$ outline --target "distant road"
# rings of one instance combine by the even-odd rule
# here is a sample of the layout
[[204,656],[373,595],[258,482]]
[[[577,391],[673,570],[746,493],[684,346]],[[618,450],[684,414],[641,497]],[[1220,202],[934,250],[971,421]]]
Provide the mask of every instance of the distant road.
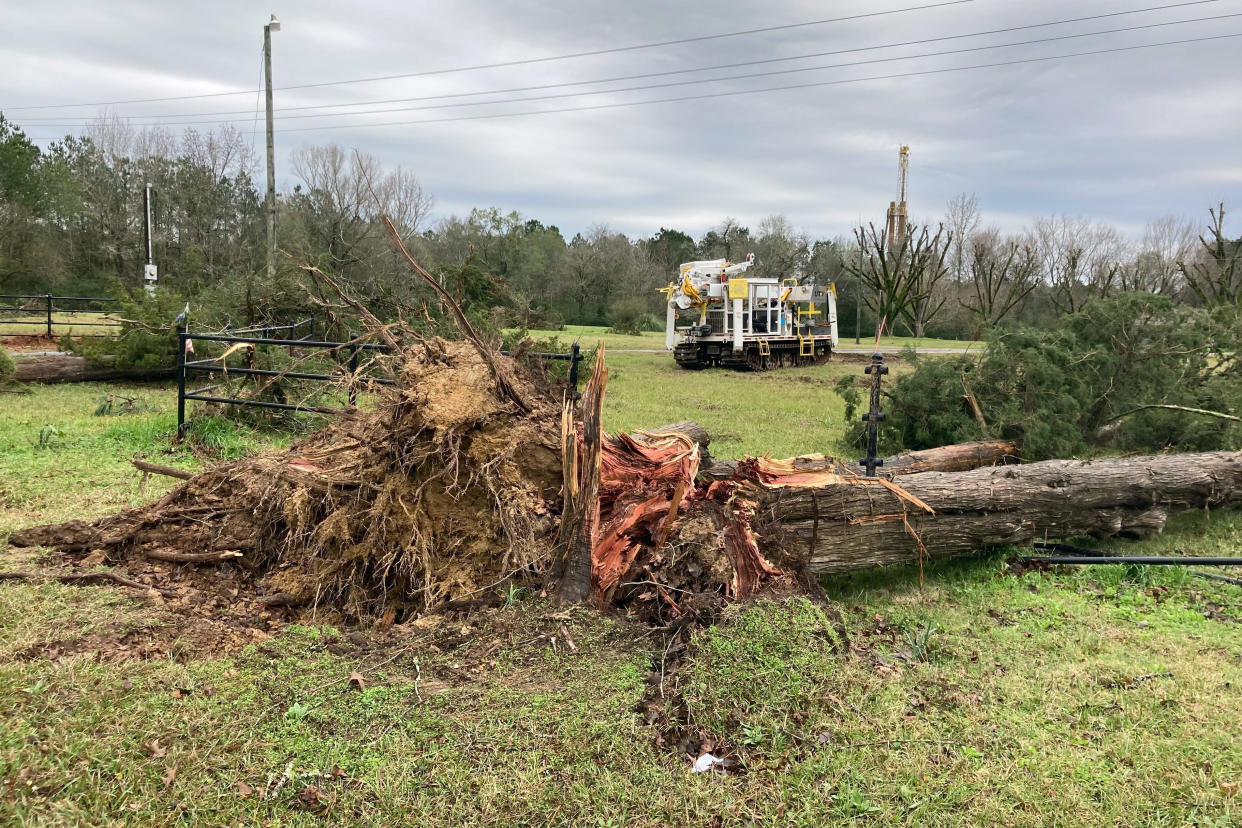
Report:
[[[916,353],[922,355],[949,355],[975,353],[982,350],[986,347],[982,344],[977,347],[957,348],[929,347],[921,347],[915,348]],[[856,347],[843,348],[839,347],[832,353],[858,355],[868,355],[874,352],[874,348]],[[620,353],[671,353],[665,349],[628,349],[610,348],[607,352],[611,354]],[[891,355],[898,354],[905,348],[880,348],[881,352]]]
[[[945,355],[974,353],[985,349],[984,344],[976,347],[953,348],[935,347],[916,347],[914,351],[918,354],[936,355],[938,354]],[[874,352],[874,348],[857,347],[838,347],[833,353],[869,355]],[[881,352],[890,354],[899,353],[905,348],[880,348]]]

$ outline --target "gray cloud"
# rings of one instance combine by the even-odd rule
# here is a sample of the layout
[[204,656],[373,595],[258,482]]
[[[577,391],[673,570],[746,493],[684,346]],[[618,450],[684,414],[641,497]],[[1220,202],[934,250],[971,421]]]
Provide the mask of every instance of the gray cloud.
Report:
[[[1145,221],[1170,212],[1202,216],[1210,203],[1237,200],[1242,180],[1236,146],[1242,123],[1237,66],[1242,38],[925,76],[569,113],[381,127],[371,123],[595,105],[945,68],[1242,31],[1242,17],[1024,47],[745,80],[496,106],[278,122],[279,181],[292,186],[287,158],[297,146],[331,140],[416,171],[445,215],[493,205],[559,225],[568,235],[599,222],[637,236],[674,226],[698,234],[726,214],[753,225],[772,212],[819,236],[845,234],[856,220],[880,220],[896,186],[896,147],[911,144],[910,207],[916,216],[936,216],[957,191],[978,192],[987,220],[1015,230],[1038,214],[1084,214],[1136,233]],[[875,4],[803,2],[680,4],[639,0],[625,4],[570,2],[340,3],[312,0],[276,10],[284,27],[273,37],[277,86],[505,61],[875,11]],[[27,111],[12,107],[254,89],[259,76],[262,13],[246,2],[147,3],[27,3],[4,11],[0,108],[43,145],[66,132],[66,116],[96,116],[98,109]],[[963,5],[830,25],[518,67],[277,93],[277,108],[431,95],[553,83],[845,49],[1138,8],[1156,0],[1038,3],[979,0]],[[779,68],[902,55],[1242,11],[1242,0],[1218,2],[1051,28],[762,67]],[[257,101],[250,95],[114,107],[121,115],[250,111]],[[294,127],[344,124],[346,129],[293,132]],[[241,115],[237,126],[249,134],[254,117]],[[884,9],[914,4],[914,0],[891,0]],[[712,74],[652,79],[657,83]]]

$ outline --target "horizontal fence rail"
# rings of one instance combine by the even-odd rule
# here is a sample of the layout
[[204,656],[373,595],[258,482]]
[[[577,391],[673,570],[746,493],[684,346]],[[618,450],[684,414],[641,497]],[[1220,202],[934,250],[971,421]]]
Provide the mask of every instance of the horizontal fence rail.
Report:
[[[284,326],[265,326],[224,333],[190,333],[184,325],[178,328],[178,371],[177,435],[182,436],[186,429],[185,403],[193,401],[269,409],[332,414],[346,413],[346,409],[220,396],[209,393],[223,386],[219,383],[187,390],[187,375],[194,373],[215,373],[301,380],[316,382],[335,382],[349,377],[348,403],[351,408],[357,404],[357,380],[389,386],[396,385],[392,380],[376,377],[358,377],[359,355],[368,352],[386,353],[392,351],[388,345],[359,342],[357,334],[350,333],[348,341],[342,342],[310,339],[277,338],[270,335],[273,331],[288,330],[291,334],[309,320],[312,335],[315,326],[312,318]],[[233,345],[240,344],[316,349],[349,354],[347,373],[333,374],[245,367],[226,367],[218,358],[187,360],[187,348],[193,340]],[[582,357],[579,344],[574,343],[569,353],[530,353],[525,356],[548,360],[570,362],[568,381],[572,393],[576,395]],[[238,333],[263,332],[264,336],[237,336]]]
[[[83,297],[61,296],[51,294],[23,295],[0,294],[0,300],[10,304],[0,305],[0,316],[10,313],[41,317],[36,321],[31,319],[16,320],[0,318],[0,325],[40,325],[45,329],[38,333],[8,333],[7,336],[54,336],[54,325],[67,326],[71,328],[121,328],[121,321],[114,319],[109,321],[93,322],[76,321],[60,322],[54,319],[55,314],[108,316],[114,313],[111,309],[66,307],[56,304],[66,302],[105,304],[115,304],[116,300],[104,297]],[[106,332],[92,336],[109,336]]]
[[235,329],[227,326],[221,334],[225,335],[234,336],[246,334],[262,334],[263,338],[275,338],[276,332],[287,331],[286,338],[293,339],[296,332],[305,326],[307,330],[305,335],[299,338],[299,341],[314,339],[316,328],[316,316],[312,314],[305,319],[283,325],[271,324],[257,325],[245,328]]

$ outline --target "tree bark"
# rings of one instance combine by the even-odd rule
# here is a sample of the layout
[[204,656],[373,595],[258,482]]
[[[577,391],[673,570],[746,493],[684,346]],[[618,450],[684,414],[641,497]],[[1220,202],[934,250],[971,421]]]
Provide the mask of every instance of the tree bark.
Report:
[[140,371],[127,370],[89,365],[85,358],[71,355],[49,354],[33,356],[23,356],[19,353],[14,355],[15,374],[14,379],[21,382],[53,383],[126,379],[154,379],[175,376],[175,369],[156,369]]
[[[959,472],[1020,461],[1019,449],[1016,441],[993,439],[959,444],[919,451],[907,452],[884,459],[884,464],[877,470],[880,476],[891,479],[897,476],[929,471]],[[821,455],[806,455],[792,459],[795,469],[807,471],[837,471],[862,475],[866,471],[856,463],[843,461]],[[737,470],[737,460],[715,462],[703,472],[712,479],[729,479]],[[673,425],[667,429],[676,430]]]
[[899,476],[896,484],[906,499],[892,489],[853,479],[812,486],[766,486],[751,482],[747,489],[757,504],[755,527],[763,554],[775,560],[798,563],[814,574],[841,572],[930,557],[943,558],[1039,538],[1061,538],[1079,535],[1145,537],[1161,533],[1167,516],[1179,510],[1242,502],[1242,451],[1082,461],[1059,460],[958,472],[923,472]]

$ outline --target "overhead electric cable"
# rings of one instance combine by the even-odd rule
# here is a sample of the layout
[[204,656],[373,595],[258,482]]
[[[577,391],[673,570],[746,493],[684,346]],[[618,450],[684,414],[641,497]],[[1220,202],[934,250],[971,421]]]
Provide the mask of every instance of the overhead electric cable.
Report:
[[[1191,2],[1159,6],[987,30],[870,46],[856,47],[793,56],[742,61],[684,69],[676,69],[603,78],[468,92],[338,103],[282,107],[277,112],[289,112],[414,102],[484,96],[644,79],[817,58],[977,37],[1142,13],[1190,5],[1198,5],[1219,0],[1195,0]],[[998,44],[957,51],[972,51],[1046,42],[1214,20],[1238,15],[1218,15],[1191,19],[1138,25],[1088,33],[1070,34],[1006,44]],[[250,109],[193,113],[156,113],[134,114],[126,117],[137,119],[147,118],[166,119],[249,114]],[[48,116],[25,118],[25,122],[51,121],[62,122],[68,119],[90,121],[94,116]],[[374,114],[341,112],[332,115]],[[948,51],[933,54],[952,54],[957,52]],[[839,65],[861,65],[866,62]],[[376,112],[404,110],[393,109]]]
[[[276,87],[275,91],[303,89],[429,76],[526,65],[610,54],[779,31],[886,16],[971,3],[976,0],[944,0],[930,4],[795,23],[755,28],[723,33],[586,51],[550,56],[406,73]],[[253,89],[179,96],[70,104],[36,105],[0,107],[4,111],[23,111],[33,109],[77,108],[211,98],[254,93]],[[1220,1],[1215,0],[1197,0],[1179,5],[1190,5]]]
[[[1055,36],[1001,44],[996,44],[832,64],[748,73],[712,78],[694,79],[599,90],[593,90],[497,100],[444,103],[431,105],[333,113],[318,113],[278,116],[278,120],[283,121],[318,118],[354,117],[378,114],[536,102],[597,95],[624,93],[757,78],[854,67],[1007,48],[1176,25],[1242,17],[1242,12],[1154,24],[1147,24],[1101,31]],[[239,119],[138,122],[132,126],[185,126],[236,123]]]
[[639,101],[623,102],[556,109],[509,113],[492,113],[480,115],[408,121],[289,128],[281,132],[299,132],[412,125],[590,111],[664,103],[691,101],[770,92],[812,88],[941,74],[979,69],[993,68],[1169,46],[1223,40],[1242,37],[1242,32],[1229,34],[1105,49],[992,63],[873,76],[779,86],[748,90],[740,90]]

